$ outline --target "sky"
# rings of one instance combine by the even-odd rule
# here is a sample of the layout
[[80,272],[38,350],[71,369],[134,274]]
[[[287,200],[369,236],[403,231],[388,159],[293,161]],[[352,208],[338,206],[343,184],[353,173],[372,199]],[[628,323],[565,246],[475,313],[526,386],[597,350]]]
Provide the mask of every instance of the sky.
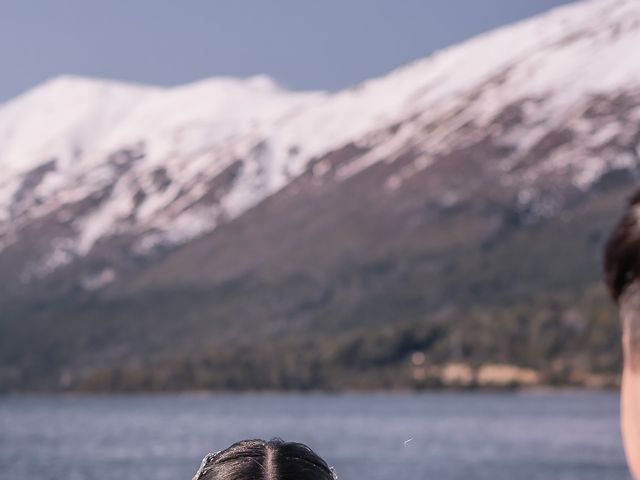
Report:
[[517,21],[572,1],[567,0],[142,0],[3,0],[0,4],[0,103],[52,77],[62,74],[84,75],[160,85],[178,85],[213,76],[247,76],[266,73],[288,88],[338,90],[382,74],[440,49],[496,27]]

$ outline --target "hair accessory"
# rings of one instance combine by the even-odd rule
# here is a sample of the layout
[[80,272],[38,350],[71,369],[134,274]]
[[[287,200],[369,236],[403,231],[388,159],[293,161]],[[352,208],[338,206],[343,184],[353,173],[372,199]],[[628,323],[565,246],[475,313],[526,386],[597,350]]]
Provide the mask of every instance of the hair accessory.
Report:
[[336,470],[334,466],[329,466],[329,469],[332,475],[332,477],[334,480],[338,480],[338,478],[339,478]]
[[206,467],[220,452],[220,451],[213,453],[208,453],[203,459],[198,470],[194,476],[192,480],[198,480],[203,473],[203,472]]

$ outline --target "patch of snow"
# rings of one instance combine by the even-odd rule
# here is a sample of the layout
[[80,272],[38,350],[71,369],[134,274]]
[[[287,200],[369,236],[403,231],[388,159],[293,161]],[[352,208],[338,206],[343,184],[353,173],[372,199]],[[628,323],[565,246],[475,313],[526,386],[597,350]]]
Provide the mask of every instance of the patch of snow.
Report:
[[116,276],[116,272],[110,268],[105,268],[97,273],[84,277],[81,282],[82,286],[85,290],[91,291],[98,290],[104,287],[115,280]]

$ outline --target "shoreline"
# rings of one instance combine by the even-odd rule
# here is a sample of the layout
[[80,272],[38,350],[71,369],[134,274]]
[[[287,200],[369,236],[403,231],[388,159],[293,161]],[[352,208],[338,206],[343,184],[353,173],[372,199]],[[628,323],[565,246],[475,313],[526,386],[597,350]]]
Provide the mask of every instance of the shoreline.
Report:
[[285,390],[259,390],[255,389],[237,390],[175,390],[157,391],[151,390],[129,391],[83,391],[79,390],[59,391],[23,391],[1,392],[0,398],[15,397],[115,397],[161,397],[166,396],[189,397],[257,396],[373,396],[442,395],[455,394],[478,395],[534,395],[596,393],[616,393],[620,390],[615,387],[608,387],[598,388],[570,385],[565,386],[547,385],[510,388],[491,388],[481,387],[473,388],[391,389],[350,389],[330,390],[322,389],[300,390],[291,389]]

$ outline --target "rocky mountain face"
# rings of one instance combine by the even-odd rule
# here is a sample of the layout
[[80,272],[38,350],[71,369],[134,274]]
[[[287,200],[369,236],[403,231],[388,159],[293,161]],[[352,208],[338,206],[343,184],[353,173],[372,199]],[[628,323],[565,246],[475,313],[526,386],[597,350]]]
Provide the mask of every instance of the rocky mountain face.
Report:
[[[372,371],[390,372],[386,385],[425,383],[429,375],[404,372],[404,361],[417,351],[436,366],[455,360],[475,367],[487,362],[514,363],[543,372],[547,381],[569,381],[587,373],[614,371],[619,360],[615,322],[598,285],[598,254],[604,235],[640,173],[640,10],[636,0],[590,0],[492,32],[342,92],[290,92],[264,77],[212,80],[166,89],[73,77],[56,78],[0,106],[0,296],[3,307],[0,340],[6,366],[0,377],[9,388],[67,386],[120,388],[122,374],[130,388],[244,387],[382,386],[368,377]],[[272,368],[255,378],[236,372],[230,378],[206,376],[213,366],[235,364],[239,358]]]

